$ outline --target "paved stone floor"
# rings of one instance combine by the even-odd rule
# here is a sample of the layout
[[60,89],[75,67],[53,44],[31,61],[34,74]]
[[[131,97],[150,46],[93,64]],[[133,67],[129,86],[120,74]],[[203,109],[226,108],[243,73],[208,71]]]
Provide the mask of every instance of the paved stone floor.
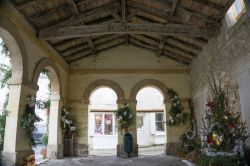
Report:
[[[143,147],[139,147],[139,154],[142,155],[156,155],[163,154],[165,151],[164,145],[157,145],[153,146],[149,146]],[[90,153],[91,156],[113,156],[117,154],[116,149],[109,149],[103,150],[103,149],[101,150],[91,150]]]
[[162,154],[161,155],[149,156],[142,156],[135,158],[124,159],[118,158],[115,156],[110,156],[106,157],[102,156],[93,156],[77,158],[67,158],[56,160],[49,160],[42,164],[39,165],[42,166],[187,166],[182,160],[176,157],[170,156],[166,156]]

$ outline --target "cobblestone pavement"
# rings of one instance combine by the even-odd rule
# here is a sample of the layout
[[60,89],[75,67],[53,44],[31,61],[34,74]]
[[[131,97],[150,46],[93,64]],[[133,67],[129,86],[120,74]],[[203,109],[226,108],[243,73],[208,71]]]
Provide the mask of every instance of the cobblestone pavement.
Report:
[[105,156],[91,156],[87,157],[71,158],[67,158],[55,160],[50,160],[42,164],[39,165],[42,166],[187,166],[182,160],[176,157],[170,156],[166,156],[162,154],[161,155],[149,156],[140,156],[136,158],[122,159],[115,156],[103,157]]

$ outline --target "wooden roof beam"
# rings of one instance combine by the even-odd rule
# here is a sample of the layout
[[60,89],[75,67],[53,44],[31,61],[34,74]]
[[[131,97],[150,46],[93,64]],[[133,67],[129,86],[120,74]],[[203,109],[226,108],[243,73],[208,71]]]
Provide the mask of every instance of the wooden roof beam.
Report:
[[43,2],[46,2],[48,0],[31,0],[29,1],[25,1],[21,3],[17,4],[16,8],[19,9],[21,9],[29,7]]
[[[168,45],[165,45],[165,47],[163,47],[163,50],[166,50],[179,55],[180,56],[187,59],[191,60],[194,56],[188,52],[184,51],[186,50],[179,49],[176,47]],[[148,44],[157,48],[158,48],[159,42],[157,42],[157,41],[142,35],[130,35],[134,38],[140,41]],[[158,50],[159,49],[157,49],[156,54]]]
[[[189,65],[189,64],[191,61],[184,58],[182,58],[177,55],[171,54],[171,53],[167,51],[163,51],[163,54],[162,55],[166,56],[168,58],[173,60],[177,62],[185,65]],[[152,51],[157,51],[157,47],[152,46],[144,43],[137,39],[133,37],[130,40],[132,44],[133,44],[140,47],[145,48]]]
[[71,9],[73,14],[77,16],[80,14],[80,13],[76,4],[74,0],[67,0],[68,3]]
[[[73,1],[75,0],[67,0],[68,3],[72,11],[73,15],[78,16],[80,15],[80,13],[75,2]],[[97,54],[93,43],[91,39],[88,37],[87,36],[87,41],[89,46],[93,53],[93,55],[96,55]],[[83,24],[84,26],[84,23]]]
[[121,0],[121,12],[122,18],[122,22],[127,22],[126,17],[126,0]]
[[161,56],[163,51],[164,46],[167,38],[167,36],[164,36],[160,42],[158,47],[157,54],[159,56]]
[[178,16],[172,16],[168,14],[168,11],[166,12],[152,8],[146,6],[132,1],[128,1],[127,3],[130,8],[134,9],[139,12],[140,11],[141,11],[154,15],[161,17],[165,19],[174,23],[182,23],[186,22],[187,23],[184,19]]
[[172,0],[172,5],[170,13],[171,16],[172,14],[172,17],[175,13],[178,5],[180,1],[181,0]]
[[225,8],[217,4],[210,2],[207,0],[192,0],[195,2],[203,5],[212,9],[217,9],[215,10],[221,11]]
[[[124,43],[124,41],[125,43],[124,38],[118,38],[116,39],[111,41],[100,45],[96,45],[96,50],[99,51],[105,50],[119,45]],[[87,51],[76,55],[73,56],[75,57],[71,57],[66,60],[70,63],[77,61],[90,55],[90,53],[91,52]]]
[[[195,16],[201,19],[207,23],[212,24],[218,26],[222,25],[220,23],[220,22],[213,18],[191,10],[183,7],[181,5],[177,5],[176,7],[176,11],[181,12],[185,15],[194,16]],[[165,0],[146,0],[149,1],[153,3],[162,3],[167,4],[165,5],[170,7],[168,8],[171,8],[173,3],[168,0],[167,1]],[[171,11],[170,9],[169,14],[170,15],[171,15],[170,11]]]
[[88,25],[74,26],[68,26],[60,28],[40,30],[39,33],[39,38],[42,39],[48,40],[59,39],[63,39],[79,37],[89,37],[98,35],[119,34],[135,34],[158,33],[162,35],[180,35],[196,37],[202,37],[207,38],[211,36],[217,35],[216,31],[215,31],[211,28],[204,29],[194,25],[178,24],[172,24],[170,23],[165,25],[156,23],[147,24],[147,23],[140,24],[128,23],[125,24],[121,23],[111,23],[109,24]]
[[109,12],[111,9],[118,8],[120,4],[121,3],[115,2],[113,2],[113,3],[105,5],[105,6],[98,8],[92,10],[85,13],[83,13],[77,16],[73,16],[69,18],[59,22],[53,25],[46,28],[45,29],[59,28],[60,27],[72,25],[76,25],[80,23],[85,21],[87,17],[93,17],[99,14],[102,15],[105,13],[109,13],[110,14]]

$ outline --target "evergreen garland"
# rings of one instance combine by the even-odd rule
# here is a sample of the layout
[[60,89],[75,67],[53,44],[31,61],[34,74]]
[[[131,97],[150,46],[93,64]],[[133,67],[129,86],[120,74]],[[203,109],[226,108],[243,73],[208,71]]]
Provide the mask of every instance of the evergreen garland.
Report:
[[21,127],[25,130],[26,136],[28,139],[29,145],[35,147],[36,147],[35,138],[34,140],[33,132],[35,132],[37,130],[35,126],[35,123],[41,121],[42,119],[36,115],[35,111],[35,107],[36,105],[38,109],[42,109],[49,108],[50,106],[50,100],[46,101],[40,100],[36,100],[35,96],[31,96],[30,94],[27,99],[27,103],[25,106],[25,112],[22,118],[21,123]]
[[169,111],[170,117],[169,115],[169,120],[167,120],[167,125],[170,126],[177,126],[181,124],[181,123],[185,123],[187,118],[187,114],[182,112],[184,111],[184,108],[178,96],[177,92],[170,88],[169,87],[168,91],[167,91],[169,96],[171,100],[171,107]]
[[134,117],[133,112],[129,106],[127,105],[124,106],[120,108],[116,111],[115,116],[118,121],[119,125],[119,129],[122,131],[123,129],[127,130],[129,127],[130,126],[131,126],[134,120]]
[[71,109],[71,108],[67,106],[63,106],[62,108],[61,115],[61,127],[63,132],[65,132],[71,129],[71,127],[75,128],[73,121],[70,116],[69,113]]

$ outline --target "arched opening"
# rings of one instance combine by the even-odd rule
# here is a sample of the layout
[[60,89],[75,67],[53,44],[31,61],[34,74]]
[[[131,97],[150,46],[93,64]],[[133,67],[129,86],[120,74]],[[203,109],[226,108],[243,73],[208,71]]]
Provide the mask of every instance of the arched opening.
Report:
[[146,86],[141,89],[138,92],[136,96],[137,104],[136,108],[137,114],[137,137],[138,151],[140,155],[154,155],[164,153],[164,145],[166,142],[166,134],[165,115],[165,111],[164,96],[160,89],[156,87],[152,86]]
[[[5,79],[6,86],[5,93],[0,92],[0,98],[3,103],[1,106],[5,112],[8,111],[8,116],[3,117],[4,113],[2,111],[1,116],[2,121],[1,124],[1,141],[2,161],[8,160],[7,153],[13,155],[13,159],[12,161],[16,162],[15,159],[20,156],[24,154],[30,154],[31,150],[27,142],[20,125],[19,124],[22,115],[20,110],[24,110],[22,102],[26,99],[21,98],[24,92],[21,90],[23,87],[23,82],[27,81],[28,73],[28,69],[27,71],[28,64],[24,45],[17,31],[14,31],[8,28],[7,22],[1,20],[0,25],[1,49],[1,64],[5,65],[4,70],[5,74],[1,73],[1,77]],[[22,144],[17,143],[20,141]],[[19,153],[21,150],[23,153]]]
[[34,152],[36,161],[39,162],[47,158],[46,152],[47,152],[48,139],[49,129],[48,127],[49,123],[50,103],[51,88],[50,84],[50,80],[48,77],[48,72],[49,71],[45,70],[44,71],[40,73],[37,84],[39,87],[39,89],[36,94],[36,102],[38,103],[35,108],[35,112],[37,116],[41,118],[41,121],[35,123],[36,129],[38,129],[33,132],[33,135],[35,139],[36,145],[37,143],[36,147],[33,147]]
[[8,110],[7,108],[9,95],[9,89],[8,82],[11,77],[12,73],[12,67],[9,54],[9,50],[7,46],[1,37],[0,38],[0,151],[4,150],[3,149],[4,139],[6,118]]
[[[57,158],[62,155],[62,149],[59,147],[62,143],[62,134],[60,128],[60,103],[61,87],[59,77],[60,79],[60,75],[59,71],[52,61],[48,59],[44,58],[44,59],[40,60],[37,65],[34,73],[33,74],[33,83],[35,83],[39,86],[39,90],[36,94],[36,99],[41,101],[48,104],[44,111],[36,109],[36,113],[40,115],[43,120],[40,124],[41,129],[39,130],[42,132],[37,134],[40,135],[40,140],[42,135],[45,135],[45,145],[41,145],[37,150],[37,154],[40,155],[38,159],[49,158]],[[43,144],[43,141],[38,142]]]
[[118,142],[117,127],[114,112],[118,108],[117,101],[118,98],[116,92],[112,89],[106,86],[101,86],[96,88],[95,88],[92,92],[89,98],[90,103],[89,104],[89,134],[90,155],[103,155],[105,156],[116,155],[116,147]]

